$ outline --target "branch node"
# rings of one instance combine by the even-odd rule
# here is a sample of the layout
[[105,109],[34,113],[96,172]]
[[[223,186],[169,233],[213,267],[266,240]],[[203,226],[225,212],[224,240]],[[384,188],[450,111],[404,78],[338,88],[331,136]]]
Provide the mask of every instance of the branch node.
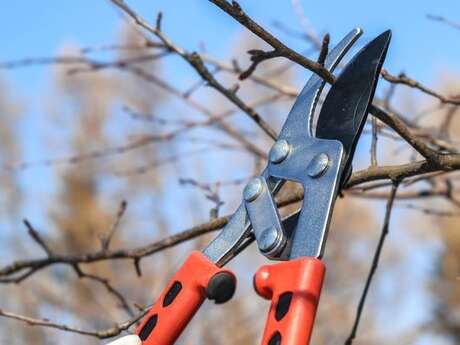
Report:
[[161,33],[161,26],[163,17],[163,13],[160,11],[157,16],[156,21],[156,30],[160,31]]
[[280,53],[276,50],[269,51],[265,51],[258,49],[251,49],[253,50],[248,50],[247,53],[251,56],[250,59],[252,62],[248,69],[240,74],[239,79],[243,80],[249,77],[255,70],[258,65],[262,62],[266,60],[280,56]]
[[136,257],[134,260],[134,264],[136,273],[139,278],[140,276],[141,278],[142,274],[140,263],[141,259],[140,257]]
[[229,90],[233,95],[237,95],[236,94],[238,91],[240,87],[241,86],[237,83],[232,86],[233,87]]
[[325,60],[328,54],[329,48],[330,39],[330,35],[328,32],[323,38],[321,47],[317,62],[322,66],[324,67]]
[[243,14],[242,8],[241,7],[237,1],[233,0],[232,1],[232,6],[234,10],[240,12],[238,13],[239,15]]
[[84,277],[84,273],[83,272],[80,268],[78,264],[73,264],[72,266],[77,275],[80,279]]

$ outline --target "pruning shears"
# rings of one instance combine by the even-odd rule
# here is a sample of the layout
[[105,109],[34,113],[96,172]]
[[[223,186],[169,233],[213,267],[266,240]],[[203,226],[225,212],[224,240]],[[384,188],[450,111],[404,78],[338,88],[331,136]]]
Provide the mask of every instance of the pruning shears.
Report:
[[[262,341],[262,345],[305,345],[309,343],[325,273],[325,266],[321,259],[326,241],[329,224],[335,201],[340,190],[351,175],[351,164],[356,146],[364,125],[391,37],[391,31],[386,31],[362,48],[345,66],[331,87],[324,101],[315,124],[314,115],[325,81],[316,75],[312,75],[297,98],[276,141],[270,151],[267,166],[260,175],[249,182],[244,189],[242,202],[227,224],[202,252],[193,251],[183,265],[173,277],[141,323],[136,332],[144,345],[168,345],[174,343],[206,298],[218,304],[226,302],[233,296],[236,286],[236,276],[224,266],[255,240],[261,254],[278,263],[260,267],[253,278],[256,293],[271,302]],[[274,198],[286,181],[293,181],[301,184],[305,192],[301,210],[283,219],[281,218]],[[363,32],[359,28],[351,31],[326,56],[323,67],[332,72]]]

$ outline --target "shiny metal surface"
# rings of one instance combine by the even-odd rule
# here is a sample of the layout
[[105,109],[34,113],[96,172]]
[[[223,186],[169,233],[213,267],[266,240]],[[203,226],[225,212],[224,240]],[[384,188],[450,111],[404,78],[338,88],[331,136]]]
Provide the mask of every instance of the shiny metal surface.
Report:
[[289,154],[290,150],[290,146],[288,142],[285,140],[277,140],[273,146],[272,147],[269,154],[269,158],[272,163],[277,164],[281,162],[285,159],[286,159]]
[[246,202],[251,202],[255,200],[262,193],[264,186],[264,180],[260,177],[256,177],[248,182],[243,191],[243,197]]
[[[342,166],[343,146],[339,141],[318,139],[317,138],[300,136],[291,138],[293,148],[289,157],[279,165],[269,164],[269,174],[272,176],[301,183],[304,189],[304,198],[299,218],[292,240],[292,245],[289,257],[294,258],[303,256],[316,257],[321,257],[324,247],[333,206],[335,202],[339,178]],[[328,168],[312,177],[307,174],[309,163],[321,154],[327,155],[329,159]]]
[[[244,240],[251,235],[251,230],[247,215],[245,204],[242,202],[228,223],[203,251],[203,254],[213,262],[220,266],[224,265],[238,252],[239,246],[243,244]],[[288,118],[281,132],[279,139],[289,140],[288,138],[299,132],[311,134],[311,124],[313,120],[313,115],[318,99],[320,93],[324,85],[324,81],[314,73],[308,81],[297,98],[288,116]],[[356,28],[344,37],[328,54],[325,61],[325,67],[332,72],[345,54],[351,47],[362,33],[362,29]],[[268,167],[260,175],[266,178],[270,190],[274,195],[278,191],[284,180],[269,178],[268,173]]]
[[270,252],[274,249],[279,246],[279,243],[281,243],[283,238],[283,234],[282,234],[281,230],[274,227],[269,227],[263,231],[257,242],[259,246],[259,249],[263,252]]
[[251,229],[247,217],[246,209],[244,203],[241,203],[237,210],[234,212],[229,221],[219,233],[208,245],[203,251],[203,254],[213,262],[220,266],[224,265],[233,258],[234,252],[238,251],[238,248],[251,233]]
[[369,106],[372,101],[381,69],[391,38],[391,31],[386,31],[374,39],[361,49],[347,64],[325,98],[317,121],[315,137],[323,139],[329,139],[340,140],[344,146],[345,156],[345,172],[348,173],[351,168],[351,161],[359,138],[363,127],[366,121]]
[[321,153],[317,155],[308,163],[306,170],[306,173],[312,178],[320,177],[327,169],[330,161],[329,156],[325,153]]

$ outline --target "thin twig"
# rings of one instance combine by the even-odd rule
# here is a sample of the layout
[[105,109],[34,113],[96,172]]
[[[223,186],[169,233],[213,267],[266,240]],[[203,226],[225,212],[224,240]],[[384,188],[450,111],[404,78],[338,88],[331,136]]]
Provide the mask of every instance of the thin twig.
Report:
[[450,137],[450,129],[452,121],[458,109],[456,106],[449,106],[447,109],[446,113],[445,118],[444,120],[439,128],[439,132],[441,136],[448,138]]
[[239,75],[239,80],[244,80],[248,78],[256,69],[259,64],[264,61],[270,59],[281,56],[280,53],[275,50],[269,51],[265,51],[257,49],[252,49],[247,52],[251,57],[250,58],[250,59],[252,63],[251,64],[248,68]]
[[320,38],[310,23],[306,15],[303,7],[301,1],[297,0],[290,0],[295,13],[298,18],[303,29],[306,37],[316,48],[320,49],[321,45],[321,41]]
[[[307,32],[301,32],[290,28],[283,23],[279,21],[275,20],[273,23],[274,27],[292,37],[294,37],[300,39],[305,40],[312,44],[314,49],[320,49],[321,45],[321,40],[315,33],[314,36],[313,36]],[[292,63],[292,61],[289,62]]]
[[110,283],[109,279],[104,278],[97,275],[85,273],[78,265],[74,265],[73,267],[79,279],[87,279],[92,280],[101,284],[105,287],[107,291],[117,299],[120,304],[120,307],[126,311],[129,316],[134,317],[134,313],[132,309],[126,299],[121,292],[120,292],[114,287]]
[[418,139],[409,129],[407,125],[397,116],[389,112],[385,111],[377,106],[371,104],[370,111],[371,113],[380,120],[392,128],[414,148],[418,152],[424,157],[433,162],[437,162],[440,156],[433,150],[426,145],[423,141]]
[[377,150],[378,132],[378,128],[377,121],[376,117],[372,116],[371,118],[372,132],[371,147],[370,152],[371,162],[371,166],[374,167],[378,165],[377,158]]
[[442,210],[433,209],[416,205],[410,204],[406,204],[408,205],[403,205],[399,206],[407,209],[419,211],[427,215],[439,217],[460,217],[460,212],[453,212]]
[[100,339],[104,339],[116,336],[129,329],[133,325],[146,315],[148,311],[148,308],[139,313],[134,317],[124,322],[116,324],[112,327],[102,330],[97,331],[87,330],[75,327],[67,326],[69,325],[53,322],[47,319],[40,319],[24,316],[0,309],[0,316],[8,318],[17,320],[25,323],[31,326],[39,326],[57,329],[64,331],[75,333],[83,335],[95,337]]
[[[156,134],[149,134],[121,145],[94,150],[76,155],[65,157],[46,159],[40,161],[30,162],[21,162],[2,166],[6,170],[24,170],[38,166],[52,166],[62,164],[76,164],[81,162],[123,154],[159,142],[165,143],[174,139],[188,131],[194,128],[207,126],[215,124],[237,141],[250,152],[264,159],[266,158],[266,153],[252,143],[234,128],[223,122],[223,119],[235,113],[234,109],[227,111],[219,115],[215,114],[191,99],[187,99],[186,103],[208,116],[208,120],[202,121],[183,121],[183,126],[174,130],[168,132]],[[269,103],[280,98],[280,96],[270,96],[254,103],[254,107]],[[178,90],[172,89],[174,92]]]
[[112,0],[110,1],[122,10],[141,27],[157,37],[165,46],[169,51],[175,53],[181,57],[192,66],[201,77],[208,82],[208,85],[218,91],[250,117],[251,119],[255,121],[264,132],[273,139],[277,137],[276,133],[271,127],[258,113],[239,98],[233,90],[227,88],[217,81],[205,65],[199,54],[195,52],[189,53],[183,49],[178,47],[162,32],[159,24],[161,20],[161,13],[158,17],[156,28],[152,26],[129,7],[126,3],[121,0]]
[[428,14],[427,17],[427,18],[431,20],[440,22],[448,25],[458,30],[460,30],[460,23],[450,20],[442,16],[440,16]]
[[380,257],[385,240],[389,230],[390,218],[393,206],[393,205],[399,182],[394,181],[389,198],[388,198],[384,220],[382,230],[372,262],[372,263],[360,300],[357,309],[355,320],[350,334],[348,338],[345,342],[345,345],[351,345],[353,341],[356,336],[359,324],[369,289],[374,275],[377,269]]
[[104,236],[100,238],[101,242],[101,246],[103,250],[108,250],[112,239],[127,208],[127,204],[126,200],[122,200],[120,204],[114,220],[107,234]]
[[214,203],[214,207],[210,211],[210,220],[215,219],[218,217],[220,209],[224,204],[219,194],[219,190],[220,184],[218,183],[214,184],[214,186],[207,184],[202,183],[194,179],[190,178],[180,178],[178,182],[182,185],[190,185],[199,189],[204,192],[205,197],[213,203]]
[[23,222],[27,228],[29,234],[38,245],[44,250],[48,257],[52,256],[53,254],[51,250],[46,243],[41,237],[38,232],[31,224],[27,219],[24,219]]
[[405,85],[413,88],[417,89],[422,92],[438,99],[443,103],[449,104],[460,105],[460,97],[447,97],[440,94],[430,89],[419,82],[415,80],[410,78],[405,74],[401,73],[397,76],[392,75],[382,68],[381,73],[382,77],[387,81],[392,83]]

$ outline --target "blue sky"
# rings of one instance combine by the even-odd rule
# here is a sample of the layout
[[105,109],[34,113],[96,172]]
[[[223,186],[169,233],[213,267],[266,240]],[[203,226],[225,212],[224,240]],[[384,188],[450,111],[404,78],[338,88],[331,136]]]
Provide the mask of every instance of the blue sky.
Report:
[[[321,33],[330,32],[333,39],[341,36],[354,26],[361,26],[369,37],[389,28],[393,30],[394,35],[387,66],[390,70],[397,72],[404,70],[418,79],[428,82],[432,81],[433,71],[446,68],[457,68],[456,63],[460,57],[460,47],[457,32],[446,26],[426,19],[427,13],[448,16],[460,12],[460,2],[451,0],[441,0],[434,2],[429,0],[415,1],[390,0],[383,2],[350,0],[346,1],[314,2],[302,1],[305,11],[312,25]],[[30,1],[18,0],[4,5],[0,14],[1,25],[0,38],[2,45],[0,52],[0,60],[9,60],[32,56],[52,56],[65,41],[76,41],[85,46],[90,46],[113,41],[120,19],[119,12],[107,1],[82,0],[76,1]],[[153,19],[158,11],[164,11],[164,30],[179,44],[191,50],[196,48],[200,42],[205,42],[207,48],[212,55],[223,54],[233,42],[232,38],[241,30],[240,26],[209,2],[204,0],[171,1],[165,0],[150,1],[144,0],[133,0],[127,2],[146,18]],[[289,1],[256,1],[242,0],[241,4],[246,11],[266,27],[271,27],[275,20],[285,23],[292,23],[292,28],[299,28],[297,19]],[[32,70],[11,72],[9,79],[28,93],[32,91],[42,79],[43,68],[36,68],[35,74]],[[288,42],[298,49],[303,49],[301,41],[286,38]]]

